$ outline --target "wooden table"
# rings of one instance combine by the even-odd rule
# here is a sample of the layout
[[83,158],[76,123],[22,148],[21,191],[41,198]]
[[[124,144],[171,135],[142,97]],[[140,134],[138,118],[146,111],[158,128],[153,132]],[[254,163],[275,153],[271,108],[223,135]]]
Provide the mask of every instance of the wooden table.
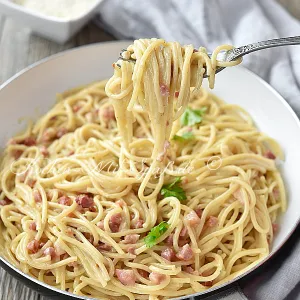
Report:
[[[84,28],[80,33],[65,45],[59,45],[55,43],[33,35],[31,34],[30,30],[10,19],[6,19],[0,16],[0,84],[21,70],[33,63],[51,55],[62,51],[68,49],[92,43],[113,40],[113,37],[97,28],[95,24],[91,23]],[[0,300],[46,300],[46,298],[31,290],[24,286],[1,269],[0,270]],[[300,8],[298,0],[277,0],[286,6],[296,17],[300,18]]]

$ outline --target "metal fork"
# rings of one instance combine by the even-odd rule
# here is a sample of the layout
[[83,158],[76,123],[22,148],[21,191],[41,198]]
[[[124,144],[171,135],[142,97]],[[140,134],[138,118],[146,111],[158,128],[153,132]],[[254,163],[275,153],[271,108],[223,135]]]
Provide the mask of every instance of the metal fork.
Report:
[[[222,53],[223,55],[223,61],[227,61],[229,62],[235,60],[248,54],[253,52],[270,48],[291,45],[300,45],[300,36],[293,36],[295,37],[290,37],[274,39],[254,43],[232,49]],[[128,50],[124,50],[120,53],[120,57],[119,59],[127,61],[135,62],[135,59],[131,58],[127,59],[123,57],[123,53]],[[216,71],[216,73],[218,73],[225,69],[225,67],[219,67]],[[207,77],[206,73],[203,77]],[[211,56],[210,52],[208,55]]]

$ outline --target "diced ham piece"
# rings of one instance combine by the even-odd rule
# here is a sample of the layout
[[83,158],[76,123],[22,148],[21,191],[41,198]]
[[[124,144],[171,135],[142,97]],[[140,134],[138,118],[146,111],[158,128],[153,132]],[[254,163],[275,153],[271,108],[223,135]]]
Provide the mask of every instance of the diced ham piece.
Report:
[[198,217],[201,218],[202,216],[203,210],[200,208],[196,208],[195,211]]
[[161,256],[162,257],[167,260],[169,261],[173,261],[175,258],[175,253],[173,249],[168,247],[169,248],[167,248],[163,250],[162,249]]
[[103,119],[105,122],[109,122],[110,120],[114,120],[115,118],[115,114],[114,110],[112,106],[108,106],[106,107],[102,109],[101,108],[100,114]]
[[118,232],[121,224],[122,222],[122,217],[121,213],[117,213],[117,214],[112,215],[110,220],[109,222],[109,226],[112,232]]
[[192,211],[185,216],[185,220],[188,225],[192,227],[195,227],[200,224],[201,220],[195,211]]
[[160,274],[155,272],[151,272],[149,276],[150,281],[153,283],[157,285],[161,283],[161,282],[165,280],[166,276],[164,274]]
[[199,272],[194,270],[191,266],[187,266],[183,267],[183,270],[188,273],[191,274],[195,275],[199,275]]
[[44,145],[40,147],[40,151],[43,156],[48,156],[49,154],[49,152],[46,146],[44,146]]
[[272,226],[273,234],[276,234],[277,233],[279,229],[279,225],[276,223],[272,223]]
[[88,195],[84,194],[77,196],[75,200],[77,204],[83,208],[89,208],[93,206],[94,206],[94,201],[92,197]]
[[213,285],[213,281],[208,281],[200,283],[204,286],[208,287],[212,287]]
[[57,131],[56,136],[57,138],[61,138],[63,136],[67,133],[68,133],[68,130],[66,128],[62,127],[63,128],[59,128]]
[[28,185],[32,188],[33,188],[36,182],[36,180],[32,178],[28,178],[27,182],[27,186]]
[[102,221],[104,220],[100,221],[97,223],[97,227],[98,227],[103,230],[105,230],[104,227],[104,221]]
[[40,243],[36,240],[35,239],[33,240],[32,241],[28,243],[27,248],[27,250],[31,253],[36,253],[39,249],[39,247]]
[[136,222],[135,227],[136,229],[141,228],[143,228],[144,221],[142,219],[138,219]]
[[276,157],[273,152],[272,152],[269,150],[267,151],[266,152],[264,155],[266,158],[274,160],[276,159]]
[[128,253],[135,255],[135,252],[136,248],[134,247],[129,247],[127,251],[128,251]]
[[116,269],[116,271],[115,272],[120,282],[124,285],[130,286],[135,284],[136,278],[133,270],[126,270]]
[[57,131],[53,128],[48,128],[43,132],[42,137],[42,142],[49,142],[54,139],[57,133]]
[[161,84],[160,87],[160,91],[162,96],[164,97],[168,97],[170,95],[170,91],[167,85],[163,84]]
[[0,206],[5,206],[11,204],[12,202],[9,198],[5,197],[4,199],[0,200]]
[[103,251],[111,251],[112,247],[109,245],[108,244],[99,242],[99,246],[98,244],[96,247],[100,252]]
[[146,271],[142,269],[139,269],[138,272],[143,278],[148,278],[149,277],[149,273]]
[[29,229],[35,231],[36,231],[37,227],[37,226],[36,222],[32,222],[31,224],[30,222]]
[[35,202],[38,203],[42,202],[42,197],[39,191],[38,190],[34,190],[33,195]]
[[186,227],[183,227],[180,232],[179,236],[181,237],[185,237],[187,235],[188,231]]
[[72,109],[74,113],[78,112],[81,108],[81,106],[76,104],[77,105],[74,105]]
[[23,140],[25,141],[23,141],[19,144],[23,144],[29,147],[32,146],[36,145],[36,139],[32,137],[28,137]]
[[214,217],[215,216],[210,216],[207,221],[207,226],[213,228],[211,227],[215,227],[218,223],[218,218]]
[[166,244],[172,246],[173,244],[173,242],[174,234],[170,234],[167,239],[166,242]]
[[193,251],[189,245],[190,244],[186,244],[181,248],[180,249],[176,256],[181,260],[187,261],[193,258],[194,253],[193,252]]
[[55,258],[56,254],[55,249],[53,247],[49,247],[45,249],[43,253],[45,256],[49,256],[48,255],[52,258],[51,259]]
[[70,197],[66,196],[63,196],[58,199],[58,203],[62,205],[68,206],[72,205],[72,199]]
[[139,239],[140,235],[138,234],[130,234],[126,236],[125,237],[123,242],[125,243],[123,244],[135,244]]
[[56,255],[59,256],[64,255],[66,252],[59,244],[58,242],[55,242],[54,246]]
[[13,150],[12,152],[12,156],[16,159],[19,159],[23,153],[23,150],[17,149],[18,150]]

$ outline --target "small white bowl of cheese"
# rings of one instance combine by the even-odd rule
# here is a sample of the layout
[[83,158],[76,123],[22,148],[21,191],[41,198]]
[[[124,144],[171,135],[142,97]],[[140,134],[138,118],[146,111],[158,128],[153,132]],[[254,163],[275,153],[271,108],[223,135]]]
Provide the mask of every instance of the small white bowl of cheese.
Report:
[[102,0],[0,0],[0,14],[15,18],[20,22],[29,27],[36,33],[51,40],[61,43],[64,43],[68,40],[84,26],[97,12]]

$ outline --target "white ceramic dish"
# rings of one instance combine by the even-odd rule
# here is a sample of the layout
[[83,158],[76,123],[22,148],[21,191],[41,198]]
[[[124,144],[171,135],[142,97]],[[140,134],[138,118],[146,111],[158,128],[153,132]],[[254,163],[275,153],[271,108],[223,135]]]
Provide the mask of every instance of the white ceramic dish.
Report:
[[12,2],[11,0],[0,0],[0,14],[2,14],[14,18],[18,21],[22,23],[26,26],[30,28],[36,33],[51,40],[55,41],[59,43],[64,43],[72,37],[76,33],[96,14],[102,0],[97,0],[95,4],[81,16],[75,19],[66,20],[48,16],[39,13],[25,8]]
[[[107,78],[112,75],[112,63],[119,55],[120,50],[126,47],[130,42],[119,41],[92,45],[65,52],[45,60],[20,73],[3,85],[0,89],[0,146],[4,147],[7,140],[23,127],[17,121],[23,117],[37,117],[36,108],[42,115],[54,104],[56,93],[62,92],[70,88]],[[260,130],[274,138],[282,145],[286,158],[281,168],[288,194],[288,207],[286,213],[281,218],[280,230],[275,239],[271,255],[275,253],[284,243],[295,229],[299,222],[300,214],[300,185],[298,181],[298,174],[300,167],[299,151],[300,147],[300,123],[296,115],[281,96],[262,80],[250,72],[241,67],[235,67],[224,71],[217,75],[216,82],[216,87],[213,92],[229,103],[234,103],[242,106],[251,114]],[[68,294],[41,283],[44,288],[64,294]],[[6,266],[12,266],[2,259]],[[31,281],[38,282],[37,280],[31,279]],[[216,287],[208,291],[220,288]],[[28,278],[26,274],[21,275]]]

